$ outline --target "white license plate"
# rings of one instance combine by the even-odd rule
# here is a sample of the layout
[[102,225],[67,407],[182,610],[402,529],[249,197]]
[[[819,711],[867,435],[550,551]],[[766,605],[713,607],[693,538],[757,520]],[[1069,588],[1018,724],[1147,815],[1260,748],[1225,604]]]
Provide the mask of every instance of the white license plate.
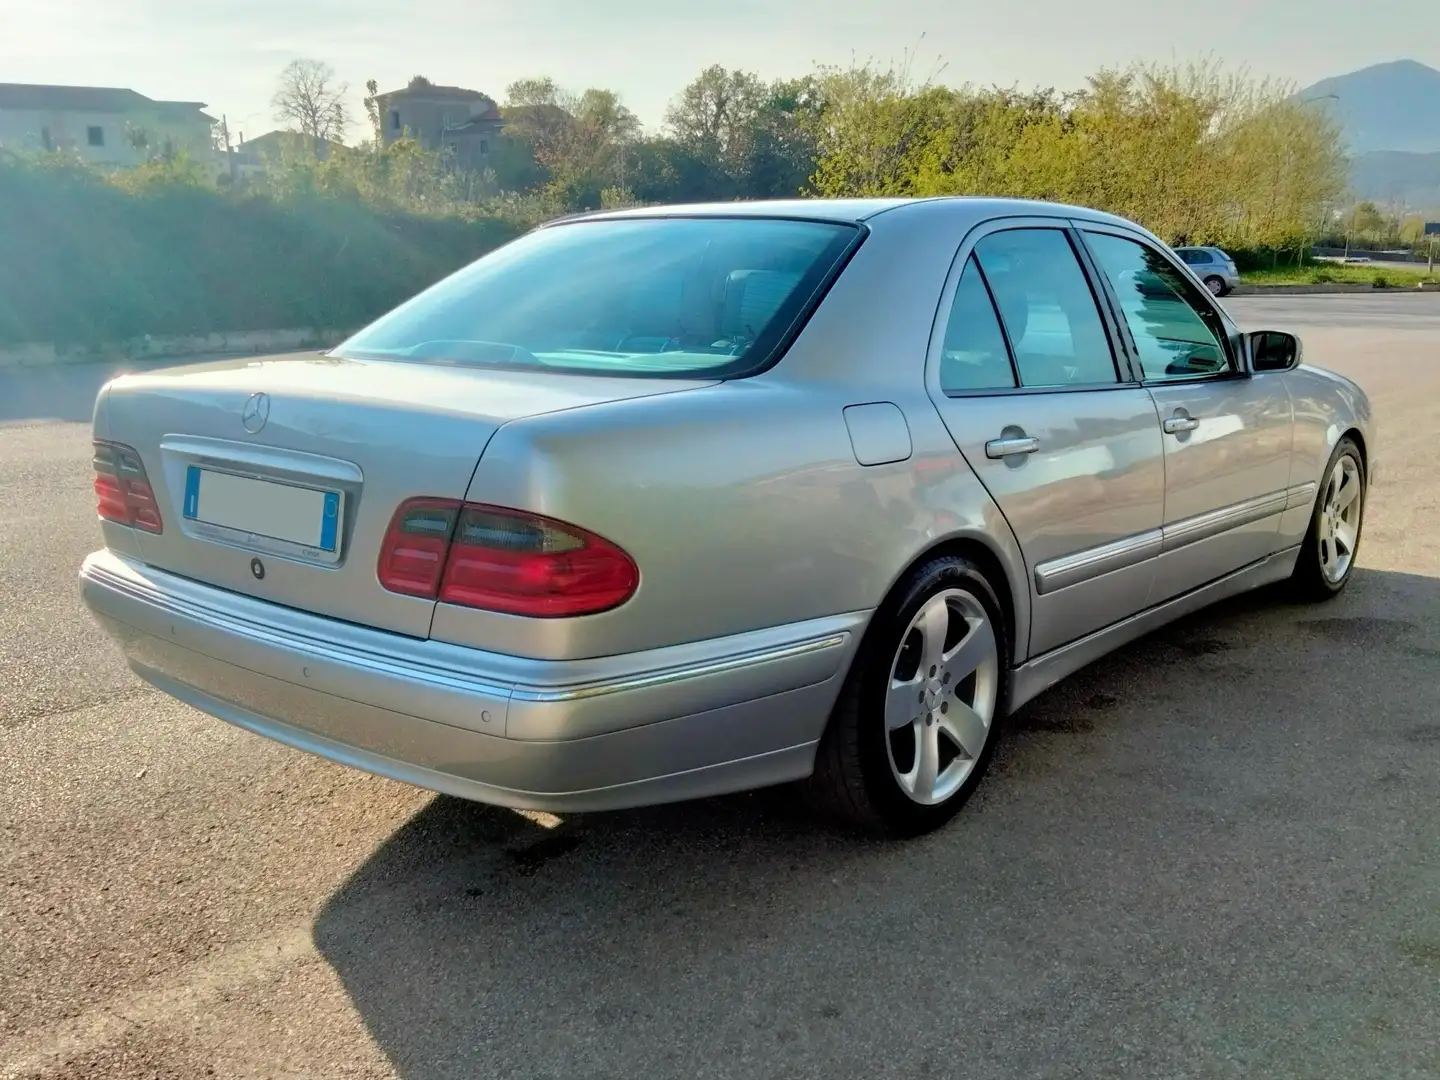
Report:
[[187,520],[237,531],[245,534],[334,554],[339,545],[342,498],[340,493],[241,476],[189,466],[187,471],[183,514]]

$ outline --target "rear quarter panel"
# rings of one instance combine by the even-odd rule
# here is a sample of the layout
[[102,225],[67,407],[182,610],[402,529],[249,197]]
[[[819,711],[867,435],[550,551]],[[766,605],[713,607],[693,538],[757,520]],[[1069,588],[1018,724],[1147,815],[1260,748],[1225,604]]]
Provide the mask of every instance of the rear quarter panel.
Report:
[[527,421],[502,429],[487,449],[467,497],[471,500],[525,508],[583,526],[623,546],[641,567],[641,585],[633,600],[613,611],[579,619],[537,620],[438,605],[431,638],[522,656],[575,659],[633,652],[875,608],[913,558],[946,537],[1009,529],[955,449],[927,401],[906,410],[915,450],[906,462],[863,468],[856,462],[842,414],[848,398],[756,378],[644,402],[621,403]]

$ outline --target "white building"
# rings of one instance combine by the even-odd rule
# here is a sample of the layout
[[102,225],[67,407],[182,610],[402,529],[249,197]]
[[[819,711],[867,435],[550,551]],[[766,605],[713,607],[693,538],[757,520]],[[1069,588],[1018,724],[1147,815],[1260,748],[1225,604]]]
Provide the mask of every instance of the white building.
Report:
[[129,166],[141,163],[152,153],[166,149],[185,150],[197,161],[207,162],[213,160],[212,127],[216,120],[203,112],[204,102],[155,101],[130,89],[0,83],[0,147],[16,150],[66,150],[96,165]]

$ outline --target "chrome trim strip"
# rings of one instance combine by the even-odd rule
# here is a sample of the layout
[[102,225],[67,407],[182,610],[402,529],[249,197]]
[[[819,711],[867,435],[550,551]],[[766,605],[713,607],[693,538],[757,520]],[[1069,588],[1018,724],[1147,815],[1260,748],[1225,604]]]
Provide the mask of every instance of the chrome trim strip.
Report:
[[1223,533],[1283,512],[1288,507],[1289,491],[1281,491],[1254,498],[1164,526],[1162,531],[1164,535],[1163,552],[1167,553],[1191,544],[1197,543]]
[[1318,491],[1318,485],[1312,481],[1289,488],[1286,509],[1293,509],[1312,505]]
[[[299,652],[354,668],[464,693],[509,699],[511,685],[483,680],[458,669],[427,664],[412,657],[393,658],[350,641],[338,646],[326,640],[294,630],[269,626],[235,613],[178,600],[139,576],[130,577],[93,561],[93,556],[81,566],[81,581],[154,609],[160,614],[173,616],[237,637],[289,652]],[[400,648],[414,640],[391,634]]]
[[[549,660],[515,657],[358,626],[294,610],[183,579],[173,579],[189,596],[172,595],[149,578],[170,579],[161,571],[135,566],[107,550],[89,556],[81,568],[81,581],[168,614],[287,651],[301,651],[349,666],[447,689],[527,703],[567,702],[687,681],[843,648],[869,615],[856,612],[797,624],[791,629],[807,636],[756,647],[756,639],[773,638],[783,627],[621,656],[584,660]],[[674,660],[706,648],[725,651],[681,664]],[[243,613],[248,609],[258,615],[276,615],[292,625],[272,625]],[[623,668],[611,674],[596,675],[605,666]],[[219,600],[238,610],[227,610],[206,602]]]
[[1288,508],[1304,504],[1315,496],[1316,484],[1307,484],[1251,499],[1113,542],[1039,564],[1033,569],[1037,595],[1045,595],[1139,563],[1283,512]]
[[1162,551],[1163,537],[1161,529],[1156,529],[1036,565],[1034,572],[1034,578],[1037,594],[1044,595],[1156,557]]
[[163,455],[176,455],[191,463],[265,480],[274,481],[284,476],[296,478],[304,485],[314,487],[319,482],[334,482],[358,485],[363,483],[363,473],[359,466],[346,460],[269,446],[196,436],[172,435],[163,436],[160,446]]
[[723,674],[776,661],[791,659],[844,646],[849,638],[848,633],[838,633],[824,637],[780,647],[722,658],[711,662],[632,676],[601,680],[560,690],[541,690],[518,687],[511,695],[512,702],[554,703],[587,699],[605,695],[682,682],[713,675]]

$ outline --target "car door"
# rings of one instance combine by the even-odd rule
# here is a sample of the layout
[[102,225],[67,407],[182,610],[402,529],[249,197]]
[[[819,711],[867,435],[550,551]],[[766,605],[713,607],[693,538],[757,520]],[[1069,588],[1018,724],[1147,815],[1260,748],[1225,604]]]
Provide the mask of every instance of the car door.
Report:
[[1162,538],[1164,487],[1163,448],[1154,401],[1117,361],[1112,344],[1113,327],[1104,315],[1066,222],[1042,218],[991,222],[966,237],[947,283],[926,369],[929,391],[956,445],[1002,511],[1025,556],[1032,593],[1030,658],[1132,615],[1146,605]]
[[1244,368],[1239,341],[1210,299],[1156,244],[1127,230],[1087,224],[1080,231],[1122,325],[1126,348],[1156,406],[1162,422],[1166,481],[1163,551],[1157,563],[1152,603],[1161,602],[1272,554],[1278,548],[1280,516],[1286,508],[1293,438],[1290,396],[1273,381],[1252,378]]

